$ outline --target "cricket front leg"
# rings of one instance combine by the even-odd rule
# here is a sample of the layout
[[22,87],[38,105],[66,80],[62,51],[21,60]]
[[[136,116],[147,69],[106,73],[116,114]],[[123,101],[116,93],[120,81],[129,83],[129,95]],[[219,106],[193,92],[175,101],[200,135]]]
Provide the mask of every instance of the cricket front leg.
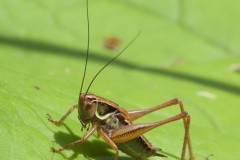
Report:
[[77,108],[78,106],[78,104],[74,104],[76,105],[73,105],[63,117],[59,120],[54,120],[48,113],[47,116],[48,120],[58,126],[62,124],[63,122],[69,115],[70,114],[74,111],[73,110]]
[[83,137],[83,138],[74,142],[67,144],[62,147],[58,148],[59,149],[52,148],[50,149],[54,152],[60,152],[66,149],[67,148],[71,147],[77,144],[81,144],[85,142],[86,142],[86,141],[95,131],[97,127],[97,125],[94,125]]

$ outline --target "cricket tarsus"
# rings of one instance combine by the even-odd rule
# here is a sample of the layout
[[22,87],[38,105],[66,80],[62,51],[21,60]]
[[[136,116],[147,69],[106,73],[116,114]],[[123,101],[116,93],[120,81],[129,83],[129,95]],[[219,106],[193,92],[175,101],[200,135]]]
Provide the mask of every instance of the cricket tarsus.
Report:
[[[90,36],[89,27],[88,2],[87,0],[87,4],[88,38],[87,52],[85,65],[83,78],[82,83],[80,88],[80,92],[78,104],[73,105],[63,117],[59,120],[54,120],[48,113],[47,116],[49,121],[58,126],[62,124],[65,119],[77,108],[78,110],[78,118],[82,125],[83,129],[87,129],[87,133],[80,139],[68,144],[64,145],[58,149],[52,148],[50,149],[54,152],[60,152],[64,150],[77,144],[83,144],[94,132],[98,132],[99,136],[102,137],[115,152],[115,156],[114,159],[117,160],[119,156],[119,150],[138,160],[144,160],[151,156],[156,156],[165,157],[165,155],[151,144],[143,135],[145,133],[157,127],[179,120],[183,119],[184,135],[184,139],[182,149],[181,160],[185,160],[186,151],[188,150],[190,160],[194,160],[194,155],[192,149],[191,141],[189,132],[190,122],[190,116],[184,109],[182,102],[178,99],[174,99],[159,105],[146,109],[130,111],[126,111],[126,110],[115,103],[96,95],[89,93],[88,92],[92,84],[98,75],[113,61],[119,56],[133,43],[140,33],[120,52],[98,71],[89,84],[85,93],[82,93],[82,90],[86,74],[89,50],[89,34]],[[134,124],[133,121],[152,112],[158,111],[158,110],[169,107],[174,105],[178,105],[180,109],[180,113],[166,119],[157,121],[152,123],[146,123]]]

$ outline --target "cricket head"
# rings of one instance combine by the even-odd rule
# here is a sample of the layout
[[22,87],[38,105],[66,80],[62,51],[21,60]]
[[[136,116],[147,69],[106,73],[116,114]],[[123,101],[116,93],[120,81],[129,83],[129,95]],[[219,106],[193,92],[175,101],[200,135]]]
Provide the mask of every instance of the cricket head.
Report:
[[97,107],[96,98],[97,100],[96,96],[90,93],[82,93],[79,98],[78,107],[78,117],[84,129],[89,124],[90,124],[95,115],[95,112]]

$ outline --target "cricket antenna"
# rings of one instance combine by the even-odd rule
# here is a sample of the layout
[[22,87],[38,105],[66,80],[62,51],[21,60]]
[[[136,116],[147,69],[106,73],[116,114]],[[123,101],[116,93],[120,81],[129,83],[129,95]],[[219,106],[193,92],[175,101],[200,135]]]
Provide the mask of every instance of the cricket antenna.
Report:
[[88,2],[88,0],[86,0],[86,7],[87,21],[87,38],[88,36],[87,41],[87,50],[85,62],[84,70],[81,86],[79,96],[80,98],[82,90],[86,74],[87,67],[88,63],[89,52],[90,40],[90,29],[89,25],[90,27],[89,17]]
[[120,51],[117,55],[106,63],[95,75],[91,81],[85,93],[86,94],[87,94],[90,88],[94,81],[101,72],[111,63],[123,53],[125,52],[123,51],[126,51],[138,37],[140,35],[141,31],[139,31],[135,37]]
[[[84,81],[86,76],[86,72],[88,63],[89,54],[90,38],[90,30],[89,13],[88,4],[88,0],[86,0],[86,6],[87,10],[86,8],[87,20],[87,34],[88,38],[87,43],[87,50],[85,62],[84,71],[81,85],[80,90],[79,97],[80,97],[82,92]],[[85,96],[88,92],[90,88],[94,81],[101,72],[112,62],[117,58],[123,53],[124,53],[125,49],[126,51],[138,37],[140,35],[141,31],[139,31],[137,35],[130,41],[131,42],[127,44],[123,50],[119,52],[116,56],[107,62],[95,75],[88,86],[88,87],[85,93],[84,92]]]

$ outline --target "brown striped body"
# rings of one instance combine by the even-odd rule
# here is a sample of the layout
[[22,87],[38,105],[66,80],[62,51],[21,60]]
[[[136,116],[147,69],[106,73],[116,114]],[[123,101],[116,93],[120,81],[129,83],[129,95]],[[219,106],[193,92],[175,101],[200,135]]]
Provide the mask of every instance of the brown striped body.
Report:
[[[141,135],[128,141],[120,143],[118,143],[113,140],[118,148],[120,150],[126,154],[137,160],[145,160],[149,157],[154,156],[166,157],[166,156],[156,152],[160,149],[154,147],[145,137]],[[117,108],[114,108],[115,109],[115,113],[113,114],[108,118],[102,121],[101,122],[102,128],[104,128],[104,130],[109,136],[111,138],[112,133],[117,130],[132,123],[132,122],[126,119],[125,115],[120,112]],[[103,115],[107,114],[109,110],[113,111],[113,106],[108,106],[108,104],[101,102],[98,105],[99,111],[101,111]],[[104,110],[99,108],[105,108],[105,112],[104,114]]]

